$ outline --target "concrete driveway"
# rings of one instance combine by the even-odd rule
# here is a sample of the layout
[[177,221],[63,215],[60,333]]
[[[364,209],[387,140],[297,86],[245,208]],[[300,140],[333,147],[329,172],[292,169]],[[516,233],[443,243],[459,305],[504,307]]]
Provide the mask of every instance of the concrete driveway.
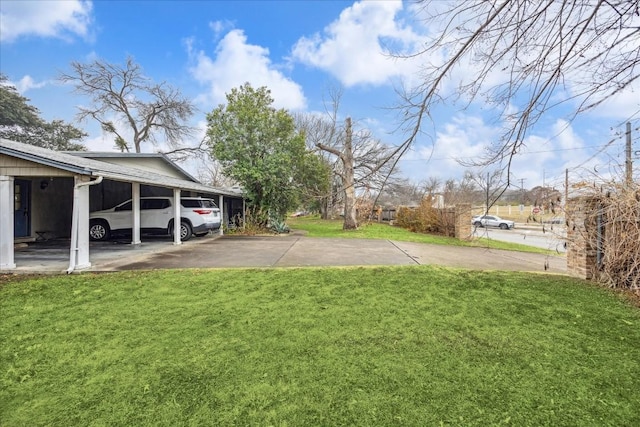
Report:
[[547,271],[562,273],[566,272],[566,261],[564,257],[548,257],[544,255],[480,248],[459,247],[381,240],[360,239],[314,238],[293,235],[289,236],[259,237],[244,237],[228,236],[194,245],[192,249],[174,250],[150,255],[144,259],[116,267],[114,269],[128,269],[183,268],[197,267],[208,268],[233,267],[276,267],[321,266],[385,265],[410,265],[429,264],[474,269],[524,271],[545,271],[545,265],[549,266]]
[[[296,233],[289,235],[260,237],[232,236],[196,238],[175,247],[168,239],[147,239],[140,245],[133,246],[124,241],[91,244],[91,271],[149,270],[154,269],[187,268],[272,267],[380,265],[410,265],[429,264],[472,269],[493,270],[566,272],[566,259],[562,257],[480,248],[445,246],[384,240],[354,239],[312,238]],[[31,246],[16,250],[17,272],[61,272],[68,268],[69,249],[62,244],[51,244],[47,246]]]

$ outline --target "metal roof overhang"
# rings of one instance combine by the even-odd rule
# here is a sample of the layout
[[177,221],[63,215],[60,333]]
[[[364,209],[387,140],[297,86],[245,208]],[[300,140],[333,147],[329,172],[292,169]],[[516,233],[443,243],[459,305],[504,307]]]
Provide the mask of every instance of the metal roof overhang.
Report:
[[196,182],[174,178],[164,175],[143,170],[85,158],[43,148],[4,139],[0,139],[0,154],[3,154],[81,175],[96,177],[101,176],[106,179],[128,182],[134,182],[142,184],[184,190],[241,198],[242,194],[236,191],[212,187]]

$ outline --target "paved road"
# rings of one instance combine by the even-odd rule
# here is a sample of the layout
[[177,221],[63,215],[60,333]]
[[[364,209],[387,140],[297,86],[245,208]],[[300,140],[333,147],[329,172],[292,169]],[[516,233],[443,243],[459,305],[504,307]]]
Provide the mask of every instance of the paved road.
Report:
[[566,252],[564,245],[566,234],[563,228],[556,227],[554,228],[547,226],[543,232],[542,228],[516,228],[511,230],[507,230],[480,228],[475,229],[475,237],[486,237],[497,240],[506,242],[522,244],[555,251],[562,253]]

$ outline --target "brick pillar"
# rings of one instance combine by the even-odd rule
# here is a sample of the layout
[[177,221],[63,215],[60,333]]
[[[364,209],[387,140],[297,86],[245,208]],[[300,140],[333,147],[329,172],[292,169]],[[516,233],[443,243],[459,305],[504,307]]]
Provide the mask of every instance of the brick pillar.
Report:
[[597,226],[596,222],[597,208],[597,200],[590,197],[568,199],[566,217],[568,222],[567,231],[567,269],[570,275],[580,278],[590,280],[595,278],[597,271],[597,251],[596,244]]
[[455,208],[455,238],[462,240],[470,240],[472,235],[472,228],[471,221],[472,215],[471,204],[457,204]]

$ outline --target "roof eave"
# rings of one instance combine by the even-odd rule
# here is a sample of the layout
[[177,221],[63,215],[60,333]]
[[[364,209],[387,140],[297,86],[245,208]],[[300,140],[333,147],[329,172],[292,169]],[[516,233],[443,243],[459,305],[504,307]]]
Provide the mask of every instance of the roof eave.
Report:
[[35,162],[44,165],[67,171],[75,174],[84,175],[94,175],[94,171],[92,170],[66,163],[57,161],[47,158],[30,153],[27,153],[22,151],[14,150],[8,147],[0,146],[0,154],[5,154],[25,160]]

